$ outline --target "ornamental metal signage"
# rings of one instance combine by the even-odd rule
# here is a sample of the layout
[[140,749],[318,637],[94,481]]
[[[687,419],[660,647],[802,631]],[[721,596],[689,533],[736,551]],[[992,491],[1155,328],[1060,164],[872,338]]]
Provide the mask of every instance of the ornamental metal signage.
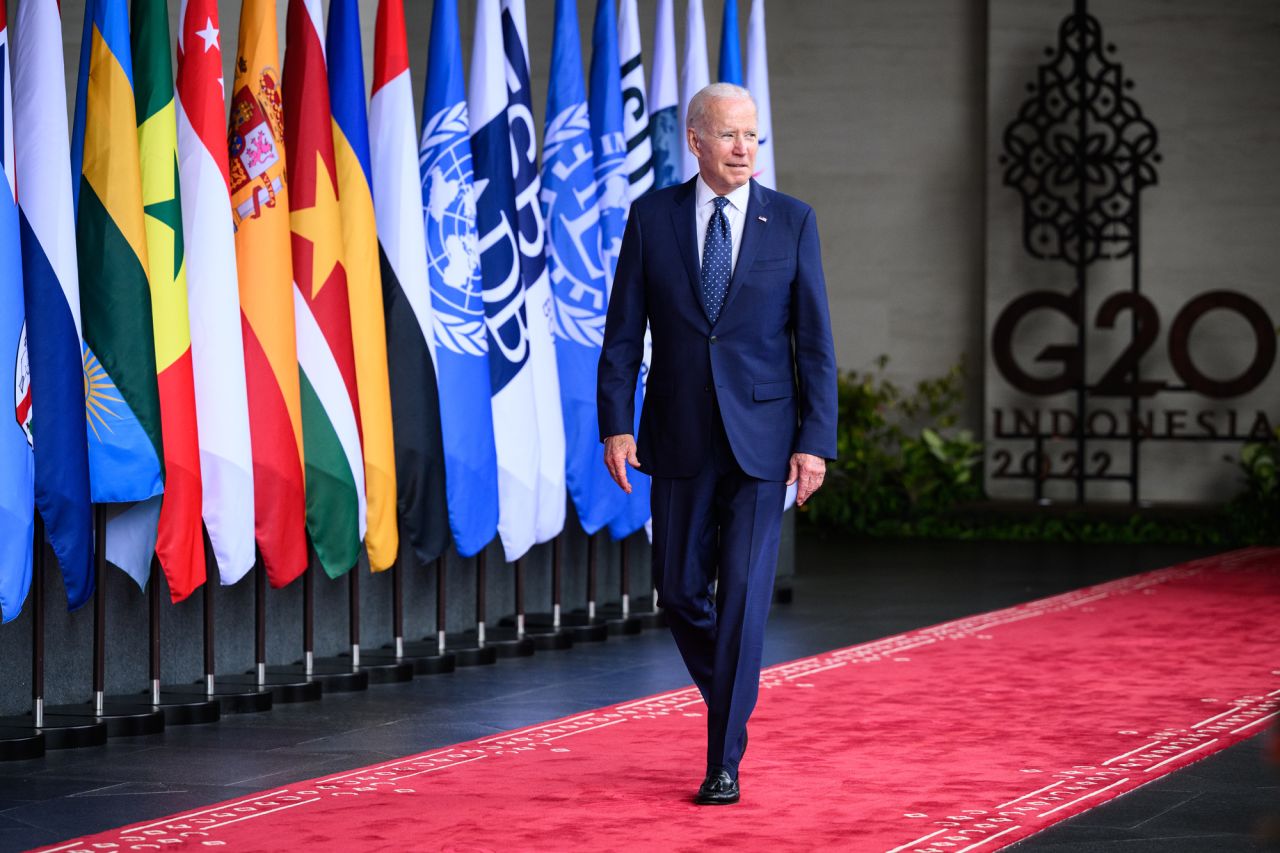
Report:
[[[1160,160],[1158,132],[1133,95],[1134,84],[1115,57],[1118,49],[1105,41],[1099,21],[1077,0],[1074,10],[1060,23],[1057,46],[1049,47],[1016,117],[1003,132],[1003,182],[1021,197],[1022,249],[1039,261],[1065,263],[1075,272],[1072,291],[1036,290],[1016,296],[998,311],[991,332],[991,360],[1000,378],[1024,400],[1072,399],[1069,405],[1001,405],[992,410],[990,478],[1031,481],[1036,500],[1050,479],[1074,482],[1076,502],[1084,502],[1089,481],[1127,481],[1131,503],[1139,500],[1141,449],[1148,442],[1239,442],[1268,439],[1273,426],[1266,412],[1235,407],[1231,401],[1259,388],[1270,375],[1276,360],[1276,326],[1263,306],[1244,292],[1206,288],[1165,317],[1142,288],[1142,192],[1157,185]],[[1252,355],[1238,375],[1222,377],[1201,365],[1205,354],[1193,345],[1196,326],[1211,312],[1230,312],[1250,329]],[[1047,342],[1030,359],[1013,344],[1020,326],[1033,318],[1041,320],[1057,314],[1057,327],[1072,331]],[[1090,268],[1109,263],[1128,264],[1128,289],[1090,300]],[[1090,330],[1127,332],[1127,345],[1090,360]],[[1147,374],[1142,361],[1164,346],[1171,375]]]

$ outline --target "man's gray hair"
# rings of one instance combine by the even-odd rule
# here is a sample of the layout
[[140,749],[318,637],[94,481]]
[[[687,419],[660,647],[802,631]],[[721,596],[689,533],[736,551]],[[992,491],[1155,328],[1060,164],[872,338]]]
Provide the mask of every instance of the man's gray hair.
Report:
[[706,124],[707,114],[712,101],[723,99],[746,99],[751,101],[754,108],[755,101],[748,89],[738,85],[722,82],[717,82],[700,89],[691,99],[687,108],[686,127],[698,130],[708,130]]

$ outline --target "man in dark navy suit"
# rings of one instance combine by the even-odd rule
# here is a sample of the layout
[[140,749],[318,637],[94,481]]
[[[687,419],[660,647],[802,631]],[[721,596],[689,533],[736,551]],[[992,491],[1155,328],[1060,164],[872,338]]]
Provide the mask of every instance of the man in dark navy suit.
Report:
[[[751,181],[757,144],[756,107],[745,88],[717,83],[699,92],[688,105],[687,141],[700,166],[695,179],[642,197],[631,206],[611,297],[598,376],[599,422],[606,466],[619,486],[629,492],[627,464],[652,476],[653,559],[659,595],[676,643],[708,709],[707,773],[694,802],[727,805],[739,800],[738,767],[747,745],[746,723],[756,703],[765,623],[772,595],[786,485],[798,482],[797,503],[803,504],[822,483],[826,459],[836,455],[836,369],[815,213],[808,205]],[[643,354],[646,323],[652,332],[652,359],[637,442],[634,438],[634,392]]]

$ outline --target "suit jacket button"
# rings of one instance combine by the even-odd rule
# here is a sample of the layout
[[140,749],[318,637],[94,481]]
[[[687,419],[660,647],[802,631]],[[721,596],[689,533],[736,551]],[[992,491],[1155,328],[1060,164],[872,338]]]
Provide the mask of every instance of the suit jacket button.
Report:
[[713,335],[709,338],[709,342],[714,345],[717,341],[717,336]]

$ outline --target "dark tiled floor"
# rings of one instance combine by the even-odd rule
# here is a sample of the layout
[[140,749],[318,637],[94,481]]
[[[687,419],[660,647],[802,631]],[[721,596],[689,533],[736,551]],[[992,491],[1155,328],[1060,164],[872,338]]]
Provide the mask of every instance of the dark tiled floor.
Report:
[[[442,676],[422,677],[408,684],[374,687],[365,693],[328,695],[317,703],[278,707],[264,714],[225,717],[219,724],[170,728],[162,735],[114,740],[101,748],[48,754],[44,759],[0,765],[0,850],[19,850],[223,800],[264,788],[442,746],[682,686],[689,682],[668,635],[663,630]],[[1199,556],[1184,549],[905,543],[862,543],[801,537],[794,603],[773,609],[765,662],[775,663],[1036,598]],[[1064,823],[1018,845],[1020,851],[1247,851],[1280,849],[1262,840],[1263,821],[1280,819],[1280,776],[1262,760],[1262,738],[1255,738]]]

